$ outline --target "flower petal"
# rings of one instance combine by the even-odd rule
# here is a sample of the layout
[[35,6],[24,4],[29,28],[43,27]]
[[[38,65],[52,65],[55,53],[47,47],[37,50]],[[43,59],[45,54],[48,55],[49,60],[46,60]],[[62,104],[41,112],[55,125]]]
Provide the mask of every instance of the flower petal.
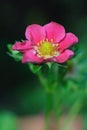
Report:
[[22,42],[18,41],[20,42],[15,42],[15,43],[12,47],[13,50],[16,50],[22,52],[25,50],[32,48],[31,42],[30,42],[27,40],[26,40]]
[[26,28],[25,35],[27,39],[32,41],[34,45],[35,44],[36,44],[42,40],[44,40],[45,39],[46,33],[42,26],[41,26],[37,24],[34,24],[30,25]]
[[66,50],[58,56],[53,58],[52,61],[60,63],[63,63],[70,59],[74,54],[74,52],[70,50],[66,49],[68,50]]
[[78,38],[72,33],[67,33],[65,38],[59,43],[59,49],[61,53],[63,50],[68,48],[74,44],[78,42]]
[[44,26],[43,26],[46,31],[48,40],[50,41],[52,38],[54,42],[59,42],[64,38],[65,34],[65,30],[63,26],[55,22],[51,22],[49,23]]
[[34,63],[38,63],[38,64],[42,62],[44,60],[36,55],[36,51],[34,49],[30,49],[32,50],[27,51],[24,53],[23,54],[22,63],[26,63],[29,62]]

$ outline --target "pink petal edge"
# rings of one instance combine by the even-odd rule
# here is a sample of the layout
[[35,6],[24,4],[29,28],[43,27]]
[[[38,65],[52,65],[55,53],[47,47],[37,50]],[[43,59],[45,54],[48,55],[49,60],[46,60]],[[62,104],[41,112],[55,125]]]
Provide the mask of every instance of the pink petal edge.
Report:
[[31,42],[28,41],[28,40],[24,40],[26,41],[20,42],[21,41],[15,42],[15,43],[12,47],[13,50],[16,50],[21,52],[26,50],[32,48]]
[[32,41],[33,44],[36,44],[42,40],[44,40],[46,36],[46,33],[42,26],[41,26],[37,24],[33,24],[31,25],[30,25],[26,28],[25,35],[27,39]]
[[63,63],[70,59],[74,54],[74,52],[68,49],[66,50],[58,56],[53,58],[52,61],[60,63]]
[[36,51],[34,49],[30,49],[32,50],[27,51],[24,53],[23,54],[22,63],[27,63],[28,62],[35,63],[39,64],[43,62],[43,58],[41,58],[36,55]]
[[46,30],[47,36],[46,36],[49,41],[52,39],[53,39],[55,43],[57,43],[61,41],[65,36],[65,28],[61,25],[55,22],[51,22],[47,24],[42,27]]
[[71,33],[67,33],[65,37],[59,44],[59,51],[61,52],[66,49],[73,45],[74,43],[75,45],[78,41],[78,37],[74,35],[74,34],[70,32]]

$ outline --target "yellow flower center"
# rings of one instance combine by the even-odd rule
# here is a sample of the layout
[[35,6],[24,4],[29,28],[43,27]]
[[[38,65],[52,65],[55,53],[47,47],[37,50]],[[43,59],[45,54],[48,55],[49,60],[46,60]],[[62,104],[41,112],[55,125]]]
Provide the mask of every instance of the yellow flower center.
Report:
[[[59,55],[58,48],[58,44],[54,44],[48,41],[49,40],[43,41],[45,40],[41,41],[40,40],[40,44],[39,42],[38,45],[34,47],[36,51],[38,56],[41,57],[45,58],[43,59],[52,58],[54,56],[55,56]],[[52,41],[52,40],[51,39],[51,41]]]

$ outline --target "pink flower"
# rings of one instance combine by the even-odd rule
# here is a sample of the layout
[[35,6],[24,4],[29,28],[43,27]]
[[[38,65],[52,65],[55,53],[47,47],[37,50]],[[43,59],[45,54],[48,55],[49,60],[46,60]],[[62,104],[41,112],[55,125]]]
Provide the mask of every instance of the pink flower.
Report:
[[71,32],[67,33],[65,31],[64,27],[61,25],[55,22],[51,22],[43,26],[37,25],[39,24],[34,24],[30,25],[26,28],[25,35],[27,40],[26,40],[23,42],[17,42],[13,45],[12,49],[21,52],[23,54],[22,63],[25,63],[30,62],[39,64],[41,63],[48,62],[52,62],[63,63],[67,61],[69,59],[74,55],[74,52],[68,49],[69,47],[78,42],[78,38],[72,33]]

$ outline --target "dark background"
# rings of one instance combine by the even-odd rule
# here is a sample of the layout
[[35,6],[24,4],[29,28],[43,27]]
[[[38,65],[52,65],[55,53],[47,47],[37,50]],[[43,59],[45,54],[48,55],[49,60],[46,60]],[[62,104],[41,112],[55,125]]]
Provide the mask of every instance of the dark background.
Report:
[[[42,101],[38,99],[35,103],[35,99],[34,97],[42,95],[40,99],[43,99],[43,94],[39,92],[42,92],[42,88],[37,87],[40,86],[36,76],[32,74],[32,73],[28,68],[26,64],[21,64],[21,62],[16,62],[10,57],[7,54],[8,49],[7,48],[7,44],[11,43],[12,44],[17,40],[25,39],[24,32],[25,34],[25,28],[30,24],[35,23],[43,25],[51,21],[53,21],[57,22],[65,26],[67,32],[69,31],[74,33],[78,36],[81,41],[81,43],[84,47],[82,40],[83,42],[87,37],[87,1],[85,0],[45,0],[41,1],[37,0],[23,0],[25,1],[20,0],[16,1],[17,0],[0,0],[0,109],[2,110],[4,109],[13,111],[18,114],[22,114],[31,113],[31,111],[33,111],[32,113],[40,111],[43,107],[43,103],[42,105],[38,105],[38,109],[37,107],[35,107],[37,103],[40,104],[41,102]],[[37,85],[34,84],[37,82]],[[31,100],[26,100],[29,99]]]

